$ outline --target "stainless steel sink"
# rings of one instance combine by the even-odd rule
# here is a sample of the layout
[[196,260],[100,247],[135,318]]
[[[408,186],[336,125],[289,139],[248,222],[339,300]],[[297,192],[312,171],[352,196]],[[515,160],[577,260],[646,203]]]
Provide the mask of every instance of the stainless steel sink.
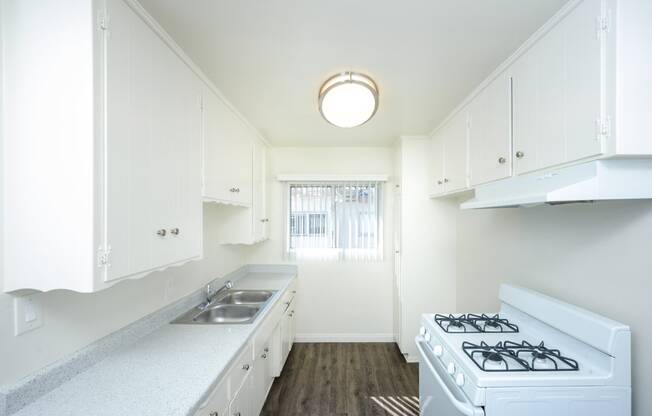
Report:
[[217,303],[230,304],[242,304],[261,303],[265,302],[275,293],[271,291],[259,290],[232,290],[234,291],[229,291],[222,297],[217,300]]
[[251,323],[255,317],[259,312],[261,308],[258,306],[247,305],[223,304],[210,307],[192,319],[194,322],[204,324],[233,323]]
[[253,322],[259,313],[265,306],[272,296],[274,295],[275,291],[260,290],[228,290],[209,304],[203,304],[193,308],[174,320],[172,324],[247,324]]

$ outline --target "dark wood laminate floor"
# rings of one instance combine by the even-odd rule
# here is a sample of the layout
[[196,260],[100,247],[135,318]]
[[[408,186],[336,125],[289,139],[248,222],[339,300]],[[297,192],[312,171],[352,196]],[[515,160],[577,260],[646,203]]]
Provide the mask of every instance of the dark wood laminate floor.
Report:
[[418,365],[406,363],[396,344],[390,343],[299,343],[294,345],[281,376],[274,381],[261,415],[266,416],[361,416],[365,415],[418,416]]

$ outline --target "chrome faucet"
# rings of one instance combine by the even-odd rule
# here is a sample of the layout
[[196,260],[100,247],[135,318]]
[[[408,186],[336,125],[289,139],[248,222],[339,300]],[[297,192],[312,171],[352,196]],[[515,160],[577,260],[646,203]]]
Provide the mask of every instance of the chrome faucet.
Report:
[[211,304],[217,295],[219,293],[225,290],[231,289],[233,286],[233,282],[229,279],[221,288],[214,292],[212,292],[210,282],[206,287],[206,300],[204,305],[203,306],[204,308]]

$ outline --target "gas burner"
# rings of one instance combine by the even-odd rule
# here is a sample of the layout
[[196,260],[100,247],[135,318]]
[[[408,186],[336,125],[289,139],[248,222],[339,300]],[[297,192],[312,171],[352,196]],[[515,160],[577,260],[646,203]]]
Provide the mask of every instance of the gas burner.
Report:
[[462,347],[464,351],[479,368],[484,371],[495,372],[529,371],[528,363],[523,359],[519,357],[511,350],[504,348],[502,341],[492,347],[483,341],[479,345],[467,342],[463,342]]
[[484,342],[479,345],[463,341],[462,349],[481,370],[491,372],[534,371],[576,371],[580,368],[576,360],[562,356],[559,350],[546,348],[543,341],[537,347],[525,341],[519,343],[504,341],[492,346]]
[[525,341],[520,344],[508,341],[505,341],[504,347],[515,352],[518,357],[528,360],[531,371],[577,371],[579,368],[578,362],[562,355],[558,349],[550,349],[545,346],[543,341],[539,344],[535,346]]
[[506,319],[501,319],[497,313],[491,316],[484,314],[480,315],[472,314],[468,314],[467,318],[475,323],[479,327],[481,328],[481,332],[493,332],[514,333],[519,332],[518,326],[510,322]]
[[436,314],[434,320],[445,332],[450,333],[455,333],[453,332],[461,333],[482,332],[481,328],[476,325],[475,323],[468,319],[466,315],[455,316],[451,314],[447,316],[438,314]]
[[484,314],[480,315],[474,314],[464,314],[457,316],[436,314],[434,320],[446,333],[483,333],[487,332],[506,333],[512,333],[519,332],[518,326],[509,322],[507,319],[502,319],[497,314],[490,316]]

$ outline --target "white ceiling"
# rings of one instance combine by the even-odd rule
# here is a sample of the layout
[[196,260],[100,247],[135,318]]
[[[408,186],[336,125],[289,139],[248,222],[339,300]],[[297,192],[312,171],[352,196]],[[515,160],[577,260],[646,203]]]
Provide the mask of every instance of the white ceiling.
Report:
[[[315,0],[141,0],[142,5],[151,13],[223,92],[226,96],[272,144],[282,146],[352,146],[389,145],[400,135],[427,134],[480,82],[530,35],[562,6],[565,0]],[[380,91],[380,107],[374,118],[363,126],[351,129],[338,129],[322,119],[317,108],[317,93],[321,83],[330,76],[345,69],[369,74],[378,83]]]

